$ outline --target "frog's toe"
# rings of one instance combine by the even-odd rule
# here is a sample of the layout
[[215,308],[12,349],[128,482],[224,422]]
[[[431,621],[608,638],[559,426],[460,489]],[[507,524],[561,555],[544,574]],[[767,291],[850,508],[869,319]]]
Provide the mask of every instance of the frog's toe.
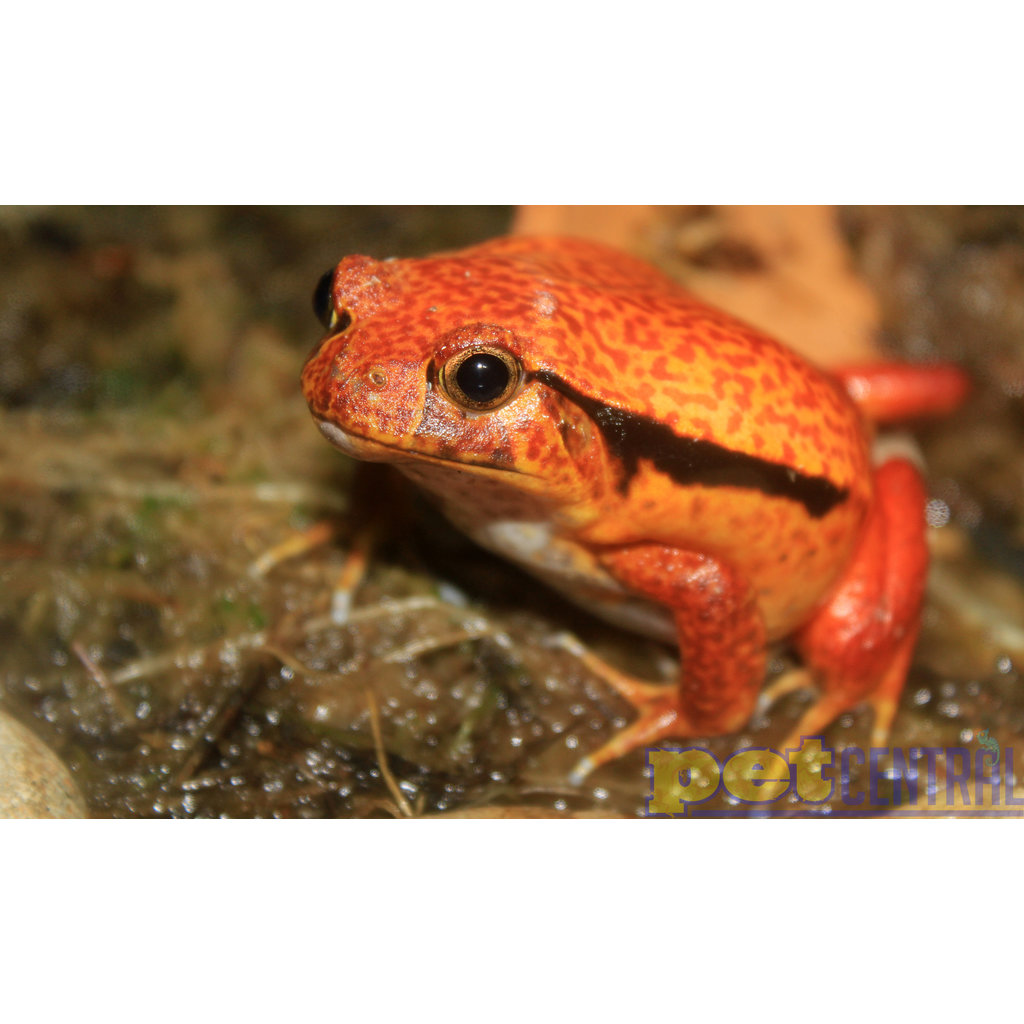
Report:
[[756,708],[756,713],[763,715],[780,700],[791,693],[814,687],[814,680],[810,672],[802,668],[794,668],[784,672],[763,688],[758,697]]
[[552,641],[552,646],[566,651],[578,659],[591,673],[604,682],[639,711],[655,701],[664,700],[669,693],[675,694],[675,683],[651,683],[640,680],[615,668],[585,647],[581,641],[572,634],[565,632],[555,636]]
[[841,715],[866,702],[874,712],[870,746],[877,748],[887,747],[917,638],[918,626],[914,624],[900,639],[889,654],[888,662],[879,670],[872,665],[870,671],[847,675],[823,673],[819,679],[822,695],[805,713],[785,741],[786,746],[798,747],[803,737],[820,735]]
[[798,749],[805,737],[820,736],[840,716],[856,704],[840,694],[826,693],[806,710],[797,723],[782,742],[779,749]]
[[912,656],[917,637],[917,628],[910,631],[897,649],[892,661],[879,684],[867,699],[874,713],[871,743],[874,747],[884,747],[889,744],[890,736],[898,709],[899,701],[909,669]]
[[578,658],[582,658],[587,652],[585,647],[582,643],[573,633],[566,631],[561,631],[548,638],[545,642],[545,646],[557,650],[562,650],[573,655]]
[[571,771],[568,776],[568,780],[571,785],[582,785],[586,778],[599,765],[590,757],[588,756],[581,759]]

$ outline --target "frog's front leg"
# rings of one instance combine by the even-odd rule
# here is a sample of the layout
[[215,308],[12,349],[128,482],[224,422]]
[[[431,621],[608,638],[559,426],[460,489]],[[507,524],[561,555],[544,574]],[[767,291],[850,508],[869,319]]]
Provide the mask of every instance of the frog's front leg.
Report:
[[600,554],[600,562],[625,586],[670,608],[675,616],[682,658],[681,677],[678,686],[654,685],[640,682],[611,668],[592,655],[582,655],[587,665],[638,709],[639,717],[596,752],[580,761],[570,776],[579,782],[595,768],[637,748],[666,738],[717,735],[739,730],[750,716],[765,670],[765,632],[762,617],[746,580],[734,570],[711,557],[654,544],[628,547]]
[[924,513],[926,492],[918,469],[906,458],[892,458],[875,469],[875,496],[850,566],[826,602],[794,638],[796,647],[815,676],[822,693],[820,700],[807,711],[787,739],[786,746],[798,746],[801,736],[818,734],[838,716],[866,698],[875,707],[872,746],[886,745],[917,637],[928,561]]

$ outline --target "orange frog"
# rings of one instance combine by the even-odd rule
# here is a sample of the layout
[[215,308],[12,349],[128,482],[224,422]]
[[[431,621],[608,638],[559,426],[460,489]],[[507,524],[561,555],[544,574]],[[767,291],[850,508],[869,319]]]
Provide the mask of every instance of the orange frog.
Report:
[[872,449],[872,423],[950,411],[966,393],[965,377],[955,367],[888,364],[825,373],[763,333],[697,300],[654,268],[603,246],[574,239],[510,237],[430,258],[379,261],[351,255],[321,279],[313,303],[328,332],[308,359],[301,377],[305,396],[323,435],[344,452],[359,459],[391,462],[434,497],[450,519],[480,544],[519,563],[575,601],[617,624],[679,645],[683,661],[677,686],[638,681],[580,652],[639,712],[635,721],[575,767],[574,779],[634,748],[670,737],[700,737],[738,731],[752,713],[764,677],[766,644],[789,636],[821,690],[787,742],[815,733],[866,697],[875,706],[874,744],[887,738],[917,635],[927,561],[922,478],[908,457]]

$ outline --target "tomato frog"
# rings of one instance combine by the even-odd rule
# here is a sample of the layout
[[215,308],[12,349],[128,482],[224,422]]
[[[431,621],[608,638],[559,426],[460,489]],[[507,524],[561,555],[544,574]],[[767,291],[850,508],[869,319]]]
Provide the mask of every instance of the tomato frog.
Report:
[[703,303],[649,265],[598,244],[567,238],[509,237],[419,260],[348,256],[320,280],[313,305],[327,332],[304,364],[302,388],[318,427],[329,441],[356,459],[390,462],[434,497],[449,518],[481,545],[513,560],[578,603],[618,625],[679,645],[680,680],[671,686],[634,679],[582,651],[589,664],[638,710],[634,721],[576,767],[573,780],[632,749],[668,738],[704,737],[740,731],[751,715],[765,676],[767,645],[787,637],[817,683],[818,695],[789,737],[813,735],[865,698],[875,706],[873,743],[885,743],[917,636],[927,563],[922,476],[912,458],[874,442],[875,425],[953,410],[967,391],[965,378],[955,366],[882,363],[825,372],[762,332]]

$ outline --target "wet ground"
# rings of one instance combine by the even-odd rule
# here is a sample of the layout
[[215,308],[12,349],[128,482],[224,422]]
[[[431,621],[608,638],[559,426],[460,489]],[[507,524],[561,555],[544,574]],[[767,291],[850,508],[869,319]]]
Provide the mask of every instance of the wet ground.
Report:
[[[552,639],[567,628],[609,661],[650,678],[672,678],[675,652],[602,626],[456,534],[420,497],[385,476],[364,478],[363,487],[383,490],[396,514],[372,555],[347,625],[332,626],[328,606],[360,526],[350,498],[354,466],[325,444],[311,422],[296,381],[304,356],[321,334],[308,302],[318,276],[343,254],[414,255],[470,243],[508,230],[509,208],[57,209],[5,209],[0,227],[0,706],[31,727],[68,764],[94,816],[373,816],[435,814],[641,814],[650,789],[640,752],[605,768],[577,787],[566,782],[568,768],[630,719],[631,710]],[[892,739],[897,746],[978,749],[984,735],[1024,763],[1024,403],[1024,211],[1004,208],[850,208],[842,218],[853,259],[881,301],[885,350],[908,359],[955,359],[971,372],[977,390],[962,412],[916,431],[930,466],[932,570],[924,628]],[[784,735],[811,698],[798,691],[752,722],[745,734],[709,743],[720,759],[745,746],[770,746]],[[856,711],[837,722],[828,735],[835,750],[868,744],[870,716]],[[873,813],[889,813],[894,793],[883,779]],[[768,813],[806,814],[806,807],[783,798]],[[792,667],[788,651],[779,650],[771,672]],[[851,791],[869,785],[853,763]],[[843,812],[833,799],[815,813]],[[716,797],[703,811],[729,809]]]

